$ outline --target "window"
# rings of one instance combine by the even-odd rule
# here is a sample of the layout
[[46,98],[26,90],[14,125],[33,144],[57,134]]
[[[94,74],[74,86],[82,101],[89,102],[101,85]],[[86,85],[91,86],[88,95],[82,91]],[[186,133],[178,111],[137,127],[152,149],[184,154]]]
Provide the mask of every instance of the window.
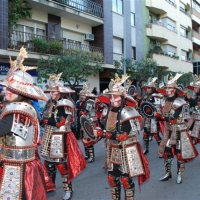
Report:
[[187,59],[187,52],[183,50],[181,50],[181,60],[186,61]]
[[[40,24],[32,23],[31,26],[24,25],[18,24],[15,30],[13,31],[12,36],[12,40],[14,45],[16,46],[21,43],[25,45],[27,41],[30,41],[33,37],[44,38],[45,38],[46,34],[45,28],[43,29],[42,27],[46,26],[44,24]],[[25,46],[29,48],[31,46]],[[26,45],[30,45],[29,43]],[[41,28],[38,28],[39,27]]]
[[197,2],[193,1],[192,2],[192,8],[198,12],[200,13],[200,6]]
[[181,11],[185,13],[185,5],[184,4],[180,2],[180,11]]
[[113,52],[119,54],[123,54],[123,39],[118,38],[114,37],[113,40]]
[[114,0],[112,1],[113,3],[113,11],[120,14],[123,14],[123,1],[121,0]]
[[167,21],[167,28],[172,31],[176,32],[175,26],[175,22],[171,20],[168,18],[167,19],[166,23]]
[[135,13],[131,13],[131,26],[135,26]]
[[176,48],[170,45],[164,45],[163,48],[164,52],[168,53],[171,57],[172,56],[176,54]]
[[37,36],[41,36],[45,37],[46,32],[45,30],[41,28],[37,28],[35,25],[35,27],[31,27],[23,25],[18,24],[17,29],[16,27],[16,31],[24,32],[25,35],[27,33],[28,35],[32,34],[36,34],[36,36],[39,35]]
[[136,47],[132,47],[132,59],[135,60],[136,60]]
[[181,25],[180,31],[180,35],[186,37],[186,28],[182,26]]

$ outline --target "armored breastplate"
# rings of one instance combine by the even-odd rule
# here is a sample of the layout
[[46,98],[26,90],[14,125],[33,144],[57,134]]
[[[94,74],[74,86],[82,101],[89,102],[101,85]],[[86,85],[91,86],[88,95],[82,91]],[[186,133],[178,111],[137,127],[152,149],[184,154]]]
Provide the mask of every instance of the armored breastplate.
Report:
[[180,115],[179,113],[179,117],[177,119],[177,123],[183,123],[186,118],[187,120],[190,116],[189,108],[189,104],[188,104],[181,98],[180,97],[176,98],[173,102],[166,101],[165,104],[163,111],[165,116],[168,117],[173,117],[176,110],[180,108],[182,109]]

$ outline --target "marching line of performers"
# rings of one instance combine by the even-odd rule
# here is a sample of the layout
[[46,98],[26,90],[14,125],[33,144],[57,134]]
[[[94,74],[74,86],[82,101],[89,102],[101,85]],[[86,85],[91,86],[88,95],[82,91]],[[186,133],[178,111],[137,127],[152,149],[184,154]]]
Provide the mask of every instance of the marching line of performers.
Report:
[[[61,80],[62,73],[58,74],[49,74],[49,79],[45,91],[33,84],[33,77],[25,71],[37,68],[22,65],[27,56],[26,48],[22,47],[15,61],[10,58],[10,69],[5,79],[0,81],[0,85],[4,86],[4,93],[1,99],[0,125],[1,129],[0,134],[0,199],[32,200],[39,199],[47,199],[47,193],[56,189],[55,184],[57,169],[61,175],[61,180],[63,188],[63,200],[72,199],[73,193],[72,180],[87,167],[87,163],[95,163],[95,146],[100,140],[105,139],[105,159],[104,168],[107,172],[107,177],[110,188],[112,200],[121,200],[121,187],[124,187],[125,200],[133,200],[135,193],[135,184],[132,179],[138,176],[138,186],[150,179],[149,161],[146,156],[149,152],[149,141],[152,136],[158,144],[158,156],[164,160],[164,174],[159,181],[166,181],[172,178],[171,164],[175,155],[177,159],[177,172],[176,181],[179,185],[182,181],[186,163],[196,158],[198,154],[195,144],[200,143],[200,105],[199,96],[200,80],[194,75],[194,82],[186,87],[194,92],[194,98],[190,97],[177,82],[178,78],[182,75],[177,73],[175,77],[166,77],[164,83],[156,87],[157,77],[151,78],[142,87],[146,94],[143,98],[136,93],[129,76],[125,74],[121,77],[117,74],[110,81],[108,88],[102,94],[98,95],[90,91],[90,84],[85,84],[79,94],[79,100],[75,103],[70,96],[76,91],[64,86]],[[72,124],[76,121],[80,131],[80,136],[84,149],[84,156],[72,129]],[[41,116],[38,100],[42,100],[47,102]],[[143,129],[143,148],[140,143],[137,136]],[[41,142],[40,133],[40,126],[44,128],[44,133]],[[44,158],[44,163],[41,162],[40,157]],[[40,152],[37,151],[40,144]],[[49,94],[50,98],[45,95]]]

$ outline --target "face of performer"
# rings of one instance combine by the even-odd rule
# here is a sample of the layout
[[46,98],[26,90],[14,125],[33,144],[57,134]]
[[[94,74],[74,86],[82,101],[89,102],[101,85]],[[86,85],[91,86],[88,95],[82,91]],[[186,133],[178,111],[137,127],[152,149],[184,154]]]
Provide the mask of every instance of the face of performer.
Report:
[[60,98],[60,94],[57,92],[51,92],[52,101],[53,100],[58,100]]
[[115,107],[119,107],[121,104],[121,96],[120,95],[116,95],[112,94],[111,96],[110,103],[111,101],[111,106]]
[[86,96],[82,96],[81,94],[80,99],[82,101],[86,101]]
[[151,87],[147,87],[147,93],[150,94],[153,92],[153,88]]
[[174,96],[175,92],[176,92],[176,88],[172,85],[168,85],[166,88],[167,95],[170,97]]
[[199,92],[199,87],[194,87],[194,92],[197,93]]
[[17,99],[19,95],[14,93],[10,90],[7,88],[5,90],[5,99],[10,102],[11,102]]

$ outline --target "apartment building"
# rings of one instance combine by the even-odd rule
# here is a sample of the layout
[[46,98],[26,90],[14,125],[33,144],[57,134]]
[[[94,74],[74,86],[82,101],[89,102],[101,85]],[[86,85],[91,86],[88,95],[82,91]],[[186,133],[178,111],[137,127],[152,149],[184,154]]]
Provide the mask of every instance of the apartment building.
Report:
[[144,31],[144,52],[147,57],[155,59],[160,67],[165,71],[186,72],[193,72],[192,56],[193,48],[192,35],[193,31],[192,31],[191,8],[191,0],[144,0],[143,3],[144,28],[145,26],[146,31]]
[[[32,38],[40,38],[44,39],[48,42],[52,39],[61,41],[65,49],[80,49],[84,51],[90,51],[100,53],[103,55],[101,62],[104,69],[105,70],[94,77],[92,76],[88,77],[88,82],[90,82],[92,87],[97,87],[100,92],[107,87],[110,80],[110,73],[115,71],[114,60],[120,61],[122,57],[134,59],[142,59],[143,55],[143,40],[142,33],[143,29],[142,24],[142,1],[122,0],[27,0],[32,10],[32,19],[19,19],[17,28],[12,33],[12,37],[8,38],[8,0],[0,0],[0,11],[2,14],[0,18],[0,25],[1,29],[0,34],[0,79],[4,78],[9,68],[8,55],[13,56],[15,58],[18,53],[21,46],[24,45],[27,49],[29,58],[25,62],[26,65],[35,65],[42,54],[43,58],[49,57],[44,53],[38,53],[32,42]],[[35,83],[40,85],[44,89],[45,85],[38,81],[36,73],[32,71],[32,74],[35,78]],[[78,89],[81,89],[81,85]]]
[[191,2],[192,6],[191,4],[192,11],[191,9],[192,28],[192,33],[193,51],[193,70],[194,74],[200,74],[200,27],[200,0],[192,0]]

